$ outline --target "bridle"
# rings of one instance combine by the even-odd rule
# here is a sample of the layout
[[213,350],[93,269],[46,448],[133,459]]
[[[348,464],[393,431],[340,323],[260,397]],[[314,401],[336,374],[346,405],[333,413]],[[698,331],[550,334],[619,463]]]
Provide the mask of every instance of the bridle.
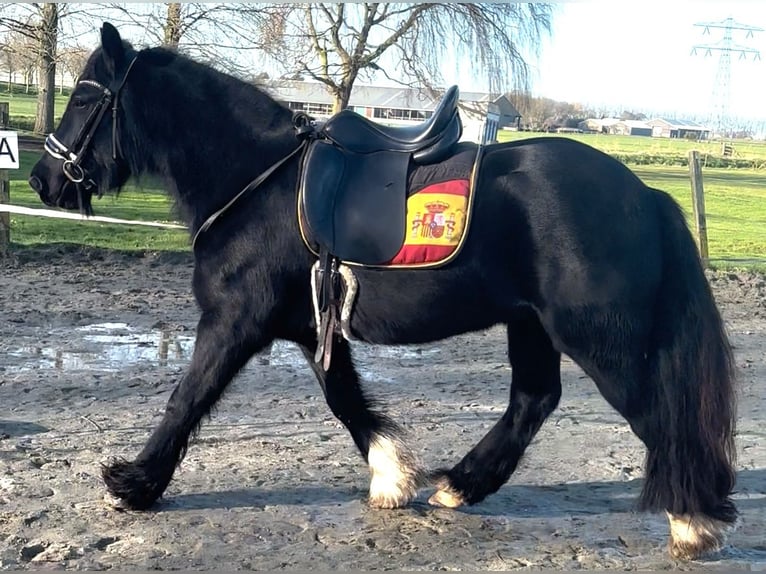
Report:
[[128,76],[138,58],[137,54],[130,63],[115,92],[93,80],[80,80],[76,86],[85,85],[93,87],[101,91],[101,97],[86,119],[70,147],[63,143],[52,133],[47,136],[44,145],[45,151],[53,157],[62,161],[62,169],[64,174],[72,183],[79,184],[85,181],[87,175],[86,171],[81,165],[82,160],[103,117],[111,103],[112,119],[112,157],[113,161],[118,161],[118,127],[117,120],[118,116],[119,98],[124,87]]

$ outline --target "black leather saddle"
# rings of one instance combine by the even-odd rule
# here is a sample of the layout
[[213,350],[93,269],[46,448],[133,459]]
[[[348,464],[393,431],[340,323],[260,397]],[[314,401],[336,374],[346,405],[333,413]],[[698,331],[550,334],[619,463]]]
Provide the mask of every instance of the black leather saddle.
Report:
[[462,127],[458,113],[459,90],[456,85],[448,89],[430,118],[424,122],[413,126],[388,126],[373,122],[357,113],[350,110],[343,110],[328,120],[322,129],[322,133],[326,138],[349,151],[362,154],[383,151],[411,152],[415,162],[421,164],[435,163],[462,135]]
[[310,141],[303,160],[300,185],[300,215],[304,238],[317,253],[325,252],[342,261],[365,265],[381,265],[391,260],[403,246],[406,233],[407,180],[410,169],[415,165],[436,163],[449,156],[462,134],[462,126],[457,107],[459,94],[457,86],[452,86],[445,94],[431,117],[417,126],[393,127],[377,124],[352,111],[345,110],[337,114],[310,134]]

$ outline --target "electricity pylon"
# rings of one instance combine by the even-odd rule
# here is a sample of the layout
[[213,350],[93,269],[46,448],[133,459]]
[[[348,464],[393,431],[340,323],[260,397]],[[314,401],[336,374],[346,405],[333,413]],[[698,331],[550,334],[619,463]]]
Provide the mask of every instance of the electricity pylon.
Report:
[[711,30],[723,30],[723,38],[714,43],[696,45],[692,47],[692,55],[696,55],[700,52],[706,57],[710,57],[717,53],[719,55],[718,66],[712,92],[711,121],[712,125],[722,136],[730,128],[729,121],[729,109],[731,74],[731,60],[732,54],[736,54],[739,60],[745,60],[751,56],[755,60],[760,60],[760,51],[743,44],[734,43],[734,33],[745,32],[745,39],[753,38],[755,32],[762,32],[764,28],[738,23],[730,17],[720,22],[697,23],[693,25],[703,28],[703,35],[711,35]]

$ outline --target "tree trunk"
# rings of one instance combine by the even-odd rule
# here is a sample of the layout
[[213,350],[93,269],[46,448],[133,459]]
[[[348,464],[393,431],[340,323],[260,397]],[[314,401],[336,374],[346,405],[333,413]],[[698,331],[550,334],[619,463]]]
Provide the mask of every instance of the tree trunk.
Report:
[[37,111],[34,132],[40,134],[52,133],[54,126],[54,108],[56,65],[56,55],[58,26],[59,6],[54,3],[46,3],[41,6],[41,21],[39,27],[39,78],[37,104]]
[[333,113],[337,113],[347,108],[349,104],[352,88],[358,74],[358,70],[352,68],[346,72],[340,84],[336,86],[333,92],[334,99],[333,108]]
[[172,48],[177,49],[179,45],[182,33],[181,27],[182,21],[182,3],[169,3],[167,6],[167,16],[164,31],[164,45]]
[[332,113],[336,114],[341,111],[347,107],[350,95],[345,93],[341,91],[336,91],[333,95],[333,106]]

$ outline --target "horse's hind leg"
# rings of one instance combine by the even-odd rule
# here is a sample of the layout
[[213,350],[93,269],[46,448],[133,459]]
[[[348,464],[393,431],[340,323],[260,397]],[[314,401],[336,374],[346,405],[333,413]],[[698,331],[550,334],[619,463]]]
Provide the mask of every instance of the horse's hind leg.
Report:
[[526,448],[545,420],[556,407],[561,395],[560,366],[560,355],[553,347],[536,314],[530,310],[523,310],[508,325],[509,358],[512,366],[512,379],[509,405],[505,413],[484,438],[452,469],[434,473],[438,490],[429,500],[431,504],[450,507],[476,503],[498,490],[508,479],[515,469]]
[[423,482],[424,473],[416,458],[404,442],[402,429],[385,415],[374,410],[372,401],[364,395],[352,358],[348,341],[338,339],[333,346],[331,367],[327,373],[314,361],[315,342],[300,344],[302,350],[317,377],[329,407],[337,419],[346,426],[358,448],[369,464],[371,475],[369,501],[372,506],[379,508],[396,508],[404,506],[416,495],[418,486]]
[[[570,342],[566,351],[593,379],[604,397],[628,422],[647,449],[644,485],[639,504],[639,509],[666,512],[670,523],[670,553],[676,559],[693,559],[720,548],[730,527],[735,523],[737,512],[730,496],[735,477],[731,459],[731,400],[728,394],[729,351],[717,324],[712,334],[704,332],[706,316],[695,317],[690,324],[680,326],[668,313],[660,313],[654,318],[639,307],[599,313],[590,312],[587,318],[570,317],[566,324],[573,328],[573,333],[563,333],[563,339]],[[590,329],[588,338],[581,337],[585,328]]]
[[[691,432],[679,431],[686,424],[685,417],[694,418],[692,400],[683,399],[685,413],[668,399],[668,394],[657,387],[661,385],[645,360],[625,352],[621,361],[600,362],[599,366],[587,368],[602,394],[607,400],[628,422],[631,428],[647,448],[644,486],[639,506],[646,510],[665,510],[670,526],[669,552],[677,559],[693,559],[720,548],[735,521],[736,511],[728,497],[729,485],[733,480],[728,474],[728,470],[712,457],[699,461],[700,456],[695,450],[704,448],[704,431],[693,424]],[[716,485],[705,491],[706,482]]]

